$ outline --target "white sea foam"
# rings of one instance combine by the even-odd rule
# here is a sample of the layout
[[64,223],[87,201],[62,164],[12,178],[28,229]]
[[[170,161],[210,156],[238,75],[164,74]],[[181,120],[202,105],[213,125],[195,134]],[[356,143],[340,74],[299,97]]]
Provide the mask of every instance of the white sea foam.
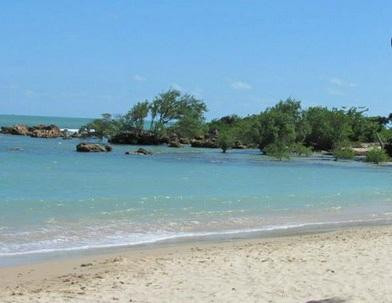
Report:
[[[117,236],[111,235],[111,240],[118,240],[110,243],[91,243],[83,245],[77,245],[70,247],[57,247],[15,251],[7,252],[5,247],[0,248],[0,257],[6,257],[41,254],[59,253],[63,252],[110,248],[152,244],[172,240],[177,240],[193,238],[200,238],[239,235],[245,235],[254,233],[278,231],[325,226],[332,226],[348,224],[374,223],[378,221],[384,221],[386,218],[375,218],[377,219],[361,220],[348,220],[340,221],[303,223],[282,225],[271,225],[258,228],[238,229],[221,231],[201,232],[158,233],[142,234],[131,234],[126,237],[120,234]],[[51,240],[51,244],[67,242],[67,239],[61,239]],[[46,246],[49,244],[46,240],[45,243],[40,243]],[[17,249],[17,245],[15,245],[13,249]],[[108,236],[105,240],[109,240]],[[26,245],[22,245],[21,246],[26,247]]]

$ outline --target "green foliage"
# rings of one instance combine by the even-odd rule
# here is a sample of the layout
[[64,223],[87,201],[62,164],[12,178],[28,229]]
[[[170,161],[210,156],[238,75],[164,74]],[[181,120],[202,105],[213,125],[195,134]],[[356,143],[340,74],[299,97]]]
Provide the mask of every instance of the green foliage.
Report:
[[307,127],[303,120],[303,112],[301,108],[300,102],[292,99],[288,99],[285,101],[281,101],[273,107],[268,109],[259,115],[258,124],[256,127],[256,132],[255,137],[258,137],[258,146],[263,151],[268,145],[270,150],[290,150],[291,146],[297,143],[302,143],[308,131]]
[[389,159],[389,158],[386,152],[382,149],[377,149],[376,148],[369,150],[366,157],[366,161],[369,162],[377,164],[379,164],[383,162],[387,162]]
[[285,145],[281,143],[277,142],[278,143],[272,143],[266,146],[263,150],[266,155],[273,157],[279,160],[288,159],[290,158],[290,148]]
[[101,119],[96,119],[81,128],[83,130],[91,131],[94,130],[95,135],[100,138],[107,137],[107,138],[116,134],[121,128],[121,124],[120,122],[114,119],[113,120],[111,115],[107,113],[103,114]]
[[223,131],[219,133],[217,142],[219,147],[221,148],[223,153],[226,153],[227,150],[232,148],[232,147],[234,143],[234,139],[232,135],[229,131]]
[[296,143],[291,146],[290,151],[293,154],[297,156],[302,156],[307,157],[311,155],[312,155],[312,148],[299,143]]
[[344,159],[346,160],[353,159],[355,155],[354,151],[349,147],[339,147],[341,148],[336,148],[333,152],[333,154],[336,160],[339,159]]
[[183,94],[177,90],[171,89],[160,94],[151,101],[145,101],[135,104],[125,115],[115,119],[109,114],[104,114],[102,118],[93,121],[83,128],[88,129],[94,129],[98,137],[110,137],[121,131],[134,130],[143,131],[146,119],[151,118],[150,130],[154,132],[156,136],[161,137],[175,133],[180,137],[190,139],[201,136],[212,137],[219,133],[218,140],[221,147],[226,151],[237,141],[248,146],[258,147],[268,155],[281,159],[287,158],[291,155],[306,156],[311,154],[312,150],[322,150],[333,151],[337,158],[352,158],[351,151],[347,146],[360,145],[361,142],[376,142],[379,135],[384,142],[391,142],[385,146],[390,148],[392,154],[392,131],[390,127],[392,119],[392,114],[386,117],[366,117],[367,109],[354,107],[347,109],[328,108],[319,106],[302,109],[300,101],[291,98],[278,102],[275,106],[268,108],[260,113],[243,117],[236,115],[225,116],[207,123],[205,121],[204,115],[207,110],[206,104],[202,101],[189,94]]
[[202,132],[204,121],[204,114],[207,110],[206,104],[202,101],[189,94],[182,95],[180,91],[171,89],[166,92],[162,93],[156,97],[150,105],[151,117],[151,124],[150,129],[157,133],[162,133],[169,122],[176,122],[172,128],[175,131],[186,137],[190,138]]
[[305,145],[312,146],[317,150],[328,150],[335,149],[344,142],[347,141],[352,132],[348,118],[344,111],[335,109],[330,110],[324,107],[310,107],[305,114],[305,120],[309,127],[310,131],[305,139]]
[[139,130],[143,130],[144,126],[145,119],[148,115],[150,106],[148,101],[147,100],[145,101],[136,103],[127,114],[122,117],[122,121],[123,127],[124,130],[128,130],[132,128],[135,128]]
[[190,139],[201,135],[206,131],[204,113],[208,110],[204,102],[188,94],[184,94],[178,101],[178,111],[177,120],[173,126],[170,130],[174,132],[181,137],[188,138]]

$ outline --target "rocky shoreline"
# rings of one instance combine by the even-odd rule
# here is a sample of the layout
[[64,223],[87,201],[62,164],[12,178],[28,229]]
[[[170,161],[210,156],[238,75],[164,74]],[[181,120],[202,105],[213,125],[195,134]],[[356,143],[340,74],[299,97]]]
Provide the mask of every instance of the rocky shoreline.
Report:
[[18,124],[11,126],[2,126],[0,129],[0,133],[5,134],[11,135],[28,136],[38,138],[57,138],[61,137],[65,139],[71,138],[75,138],[88,137],[94,135],[90,133],[77,131],[78,132],[70,132],[66,129],[61,129],[57,126],[53,124],[47,125],[40,124],[33,126],[28,126],[24,124]]

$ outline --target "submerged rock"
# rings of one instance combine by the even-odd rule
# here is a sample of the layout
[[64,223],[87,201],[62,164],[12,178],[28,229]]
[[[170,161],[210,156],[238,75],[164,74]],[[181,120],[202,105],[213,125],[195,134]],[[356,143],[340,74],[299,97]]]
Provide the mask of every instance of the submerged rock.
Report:
[[125,152],[125,154],[130,155],[130,154],[145,155],[150,155],[154,154],[152,152],[148,150],[143,148],[139,148],[138,150],[131,152],[129,151]]
[[110,145],[104,144],[86,143],[81,143],[76,146],[76,151],[79,152],[108,152],[112,151],[112,147]]

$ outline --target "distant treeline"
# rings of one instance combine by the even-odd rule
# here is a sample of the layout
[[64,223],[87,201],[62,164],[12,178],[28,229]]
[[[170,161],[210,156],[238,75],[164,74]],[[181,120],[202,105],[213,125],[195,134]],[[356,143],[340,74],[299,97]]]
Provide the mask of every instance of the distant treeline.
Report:
[[[388,126],[392,120],[392,113],[385,117],[379,116],[368,116],[366,108],[359,107],[343,108],[329,108],[321,106],[315,106],[303,109],[300,101],[291,98],[281,101],[259,113],[242,117],[236,115],[226,116],[206,123],[205,115],[207,108],[205,102],[189,94],[183,94],[179,91],[173,89],[160,94],[150,101],[139,102],[132,107],[128,113],[116,117],[106,114],[83,127],[83,129],[94,129],[97,136],[102,137],[110,137],[122,132],[130,131],[149,132],[159,137],[176,135],[176,136],[189,139],[207,137],[214,133],[217,137],[217,143],[225,151],[237,142],[250,147],[256,147],[265,153],[280,158],[285,158],[292,154],[301,155],[308,154],[313,151],[342,151],[362,142],[379,142],[392,143],[392,129]],[[146,130],[146,119],[150,122]]]

